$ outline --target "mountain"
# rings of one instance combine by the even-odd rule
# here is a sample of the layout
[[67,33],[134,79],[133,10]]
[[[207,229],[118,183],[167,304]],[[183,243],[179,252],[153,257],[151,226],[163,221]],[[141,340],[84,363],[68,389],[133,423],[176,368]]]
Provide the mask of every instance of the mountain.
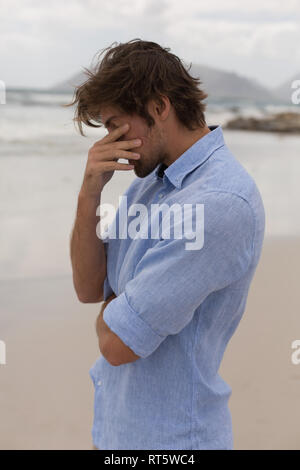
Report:
[[52,91],[64,92],[68,92],[72,93],[74,89],[74,87],[79,85],[85,81],[88,77],[85,72],[82,71],[74,75],[65,81],[57,84],[49,89]]
[[234,72],[229,72],[211,67],[200,65],[193,65],[190,71],[193,76],[199,77],[205,90],[212,99],[219,99],[230,100],[234,99],[241,100],[246,100],[258,102],[272,102],[277,101],[272,92],[255,80],[244,77]]
[[[208,101],[220,100],[221,99],[228,101],[242,100],[259,103],[272,103],[282,101],[282,97],[262,85],[255,80],[245,77],[234,72],[229,72],[204,65],[192,64],[189,73],[194,77],[201,78],[202,86],[208,95]],[[64,82],[58,84],[51,89],[51,91],[73,92],[74,88],[85,81],[88,77],[84,72],[80,72]]]

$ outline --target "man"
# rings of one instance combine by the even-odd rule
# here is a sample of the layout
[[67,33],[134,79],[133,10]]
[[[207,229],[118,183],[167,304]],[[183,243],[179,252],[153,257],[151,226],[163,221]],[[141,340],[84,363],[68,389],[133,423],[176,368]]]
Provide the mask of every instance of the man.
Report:
[[[254,181],[225,145],[221,126],[207,126],[204,115],[206,94],[199,88],[199,80],[190,76],[178,58],[158,44],[137,39],[110,49],[86,82],[77,88],[73,104],[77,102],[76,119],[82,134],[82,123],[92,126],[104,124],[109,133],[90,148],[82,186],[79,194],[77,213],[71,240],[71,254],[74,286],[80,302],[104,302],[96,323],[96,327],[101,355],[90,370],[95,389],[95,413],[92,433],[94,445],[99,449],[233,449],[233,438],[231,417],[228,404],[232,388],[217,374],[226,347],[244,312],[248,292],[262,249],[265,221],[262,200]],[[125,206],[120,204],[114,221],[106,235],[99,238],[95,231],[99,220],[96,213],[104,186],[110,181],[115,171],[129,171],[133,169],[136,177],[123,196],[128,206],[127,219],[119,217]],[[181,210],[188,205],[192,208],[186,220],[169,217],[170,237],[167,232],[151,238],[154,218],[147,217],[149,209],[163,205]],[[190,232],[174,236],[176,229],[198,221],[193,211],[204,216],[197,229],[200,235],[198,246],[191,246]],[[131,216],[130,209],[136,204],[144,214],[141,222],[144,232],[136,237],[129,236]],[[117,162],[120,158],[128,160],[130,164]]]

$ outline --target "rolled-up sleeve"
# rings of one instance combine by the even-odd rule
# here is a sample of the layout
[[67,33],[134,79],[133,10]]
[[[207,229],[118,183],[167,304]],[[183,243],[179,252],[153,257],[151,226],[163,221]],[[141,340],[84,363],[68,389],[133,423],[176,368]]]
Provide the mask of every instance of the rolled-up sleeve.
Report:
[[204,210],[204,243],[201,249],[195,250],[186,249],[186,243],[191,241],[183,238],[160,239],[155,245],[148,249],[137,265],[132,279],[126,284],[124,292],[110,302],[104,310],[103,319],[111,330],[140,357],[144,358],[152,354],[167,336],[179,333],[191,320],[195,311],[208,295],[237,281],[248,271],[253,255],[253,247],[255,232],[255,222],[252,209],[246,200],[234,194],[223,192],[210,192],[203,198]]

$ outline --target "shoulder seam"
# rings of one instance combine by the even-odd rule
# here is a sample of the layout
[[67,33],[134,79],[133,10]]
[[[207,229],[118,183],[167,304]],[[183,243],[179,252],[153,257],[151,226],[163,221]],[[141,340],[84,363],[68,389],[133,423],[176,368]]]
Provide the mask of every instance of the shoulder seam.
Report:
[[221,193],[230,194],[239,198],[246,202],[251,211],[253,224],[253,229],[254,227],[253,234],[251,248],[251,258],[248,266],[247,269],[248,270],[254,256],[254,243],[256,236],[257,228],[257,224],[253,209],[251,205],[247,199],[241,195],[232,191],[220,190],[210,190],[212,191],[207,191],[203,193],[203,195],[213,193]]

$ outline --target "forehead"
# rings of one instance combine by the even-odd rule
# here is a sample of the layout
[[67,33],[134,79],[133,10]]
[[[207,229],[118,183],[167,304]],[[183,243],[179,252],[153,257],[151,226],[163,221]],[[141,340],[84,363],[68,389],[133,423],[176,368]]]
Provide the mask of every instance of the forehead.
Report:
[[103,106],[101,109],[100,116],[101,120],[105,125],[106,123],[106,122],[114,117],[118,117],[124,115],[119,108],[111,106]]
[[100,113],[98,109],[98,118],[100,114],[100,116],[100,119],[102,123],[106,127],[110,122],[114,118],[118,118],[129,119],[136,122],[141,120],[141,118],[138,114],[134,112],[132,113],[128,113],[126,112],[122,109],[116,106],[103,105],[100,110]]

